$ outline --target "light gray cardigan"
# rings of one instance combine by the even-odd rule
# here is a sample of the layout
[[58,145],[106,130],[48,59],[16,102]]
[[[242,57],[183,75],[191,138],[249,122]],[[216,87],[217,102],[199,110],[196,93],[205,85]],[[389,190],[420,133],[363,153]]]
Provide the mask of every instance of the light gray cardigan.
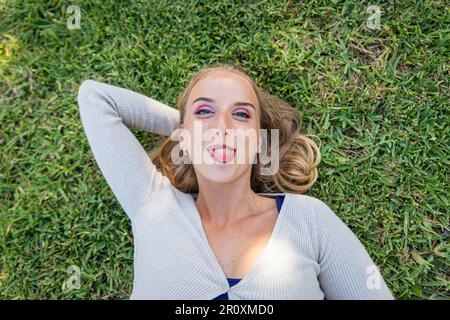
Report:
[[230,288],[226,277],[207,240],[193,196],[176,189],[165,176],[158,171],[145,150],[129,129],[134,128],[168,136],[178,127],[179,119],[178,110],[141,94],[122,88],[91,80],[85,80],[78,91],[78,102],[81,119],[90,146],[98,166],[122,207],[131,220],[134,239],[134,282],[131,299],[212,299],[227,291],[230,300],[243,299],[394,299],[390,291],[364,247],[354,234],[324,202],[311,196],[287,193],[269,242],[253,269],[238,283]]

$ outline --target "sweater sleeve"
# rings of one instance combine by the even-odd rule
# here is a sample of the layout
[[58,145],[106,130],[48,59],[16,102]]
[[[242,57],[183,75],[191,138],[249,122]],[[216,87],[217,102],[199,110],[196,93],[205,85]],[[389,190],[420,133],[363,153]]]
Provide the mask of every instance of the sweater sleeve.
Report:
[[129,129],[134,128],[162,135],[169,136],[179,125],[179,114],[178,110],[148,97],[130,90],[91,80],[85,80],[80,86],[77,97],[81,121],[95,159],[102,173],[117,199],[128,216],[132,218],[136,211],[168,183],[168,179],[159,172],[140,143]]
[[327,300],[338,300],[342,299],[349,300],[353,299],[360,300],[370,299],[393,300],[394,298],[377,267],[371,258],[363,245],[356,236],[349,228],[325,203],[318,199],[313,202],[313,209],[316,221],[318,248],[318,257],[320,268],[318,279]]

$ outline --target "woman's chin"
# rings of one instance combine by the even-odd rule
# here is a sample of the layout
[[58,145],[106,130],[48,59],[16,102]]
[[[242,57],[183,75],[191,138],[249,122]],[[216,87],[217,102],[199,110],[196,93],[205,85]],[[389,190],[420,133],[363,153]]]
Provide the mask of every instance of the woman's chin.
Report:
[[236,179],[239,175],[239,168],[236,164],[228,163],[223,164],[217,164],[205,165],[201,168],[198,168],[197,171],[199,173],[205,178],[216,183],[227,183],[232,181]]

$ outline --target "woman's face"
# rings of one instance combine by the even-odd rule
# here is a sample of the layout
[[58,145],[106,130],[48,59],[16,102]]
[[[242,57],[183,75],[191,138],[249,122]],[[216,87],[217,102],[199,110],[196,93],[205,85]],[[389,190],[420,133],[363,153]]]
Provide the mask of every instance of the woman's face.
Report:
[[188,99],[185,111],[184,123],[180,125],[181,130],[179,138],[182,148],[187,150],[191,162],[198,178],[203,178],[211,181],[224,183],[231,182],[243,176],[250,176],[252,164],[255,159],[256,152],[260,152],[259,126],[260,108],[257,97],[250,83],[244,78],[231,72],[223,71],[214,71],[203,78],[194,86]]

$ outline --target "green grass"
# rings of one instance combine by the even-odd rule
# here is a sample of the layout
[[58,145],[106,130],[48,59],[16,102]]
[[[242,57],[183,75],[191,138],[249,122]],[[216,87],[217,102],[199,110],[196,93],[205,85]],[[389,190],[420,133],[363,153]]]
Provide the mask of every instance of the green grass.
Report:
[[[173,106],[186,83],[187,75],[201,66],[216,62],[238,63],[254,77],[258,84],[288,101],[300,111],[304,121],[303,132],[314,135],[323,155],[318,181],[308,193],[326,202],[350,227],[365,245],[397,299],[449,299],[449,293],[449,79],[449,7],[438,1],[303,1],[239,1],[239,7],[228,1],[187,1],[171,4],[167,1],[75,1],[81,7],[81,30],[69,30],[66,26],[68,1],[0,1],[0,206],[0,299],[127,299],[131,293],[133,245],[129,221],[104,180],[92,156],[79,117],[76,100],[78,86],[85,79],[91,78],[139,91]],[[366,27],[366,7],[377,3],[381,9],[381,28],[375,31]],[[81,267],[81,290],[64,290],[69,265]],[[156,135],[134,131],[149,152],[162,140]]]

